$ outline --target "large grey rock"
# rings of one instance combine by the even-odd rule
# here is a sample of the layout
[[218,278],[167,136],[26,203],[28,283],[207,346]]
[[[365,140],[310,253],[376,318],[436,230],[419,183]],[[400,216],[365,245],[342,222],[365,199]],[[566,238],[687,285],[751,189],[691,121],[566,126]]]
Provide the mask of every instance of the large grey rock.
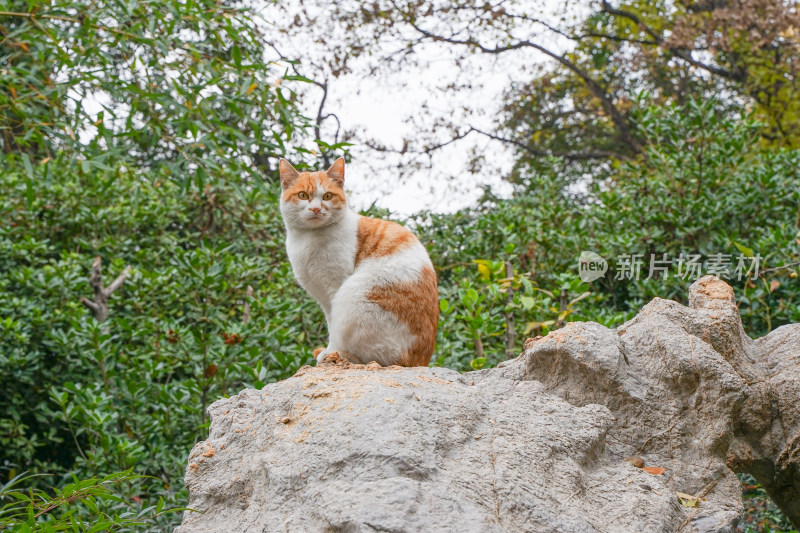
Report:
[[[743,334],[730,287],[708,276],[691,286],[690,308],[656,298],[634,319],[613,331],[594,323],[574,323],[543,338],[529,341],[522,356],[495,369],[460,374],[446,369],[387,367],[339,362],[301,370],[290,379],[219,401],[210,406],[210,438],[192,448],[186,473],[191,509],[176,532],[371,531],[536,532],[733,531],[742,512],[738,481],[731,469],[752,472],[773,491],[782,491],[785,511],[798,501],[800,325],[786,326],[755,342]],[[652,475],[623,460],[631,454],[643,457],[647,466],[664,467],[664,475]],[[681,506],[676,491],[705,497],[695,509]]]
[[688,306],[657,298],[644,307],[636,317],[613,331],[593,323],[572,323],[546,337],[529,343],[525,354],[502,369],[510,379],[532,379],[541,382],[547,392],[557,395],[576,406],[599,403],[609,407],[616,421],[608,433],[607,451],[611,456],[640,455],[649,463],[666,467],[669,485],[678,491],[704,497],[707,501],[691,512],[692,524],[699,530],[728,530],[741,513],[739,484],[732,471],[752,473],[795,524],[800,523],[800,324],[786,325],[755,341],[743,332],[732,288],[714,276],[706,276],[691,285]]

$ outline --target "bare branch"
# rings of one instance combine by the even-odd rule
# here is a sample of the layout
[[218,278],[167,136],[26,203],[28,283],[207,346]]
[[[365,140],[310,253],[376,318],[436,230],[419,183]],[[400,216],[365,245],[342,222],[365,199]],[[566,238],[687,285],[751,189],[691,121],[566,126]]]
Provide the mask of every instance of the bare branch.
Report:
[[93,287],[96,300],[100,298],[103,293],[102,282],[102,260],[100,256],[96,256],[93,262],[92,267],[92,273],[90,277],[90,285]]
[[514,43],[502,46],[488,47],[471,38],[465,39],[458,39],[435,34],[420,27],[412,20],[407,20],[408,24],[419,33],[432,40],[471,47],[488,54],[496,54],[524,48],[532,48],[555,60],[581,78],[589,90],[599,99],[604,110],[612,120],[622,141],[630,146],[635,153],[641,151],[643,145],[632,135],[627,119],[614,104],[610,96],[603,87],[584,70],[563,55],[556,53],[537,43],[527,40],[520,40]]
[[[321,124],[323,120],[322,116],[324,107],[328,96],[328,87],[327,82],[316,82],[315,80],[314,84],[321,88],[323,92],[320,102],[317,115],[315,121],[314,131],[316,140],[321,140]],[[327,154],[324,150],[322,154],[324,164],[326,168],[330,166],[330,162]]]
[[690,50],[676,47],[668,46],[662,36],[647,25],[634,13],[611,7],[607,0],[602,0],[602,10],[609,14],[625,18],[634,23],[657,42],[657,44],[677,57],[696,67],[701,68],[711,73],[730,80],[740,82],[744,81],[744,77],[743,73],[734,72],[726,69],[704,63],[693,58]]
[[789,263],[784,265],[763,270],[762,269],[759,273],[759,277],[763,276],[764,274],[785,269],[791,268],[795,266],[800,265],[800,261],[796,262]]
[[125,279],[130,272],[131,268],[130,266],[126,266],[122,272],[108,287],[104,289],[104,292],[108,298],[111,294],[115,291],[124,283]]
[[463,132],[456,134],[446,141],[428,146],[420,150],[409,148],[406,141],[402,149],[392,149],[366,141],[365,145],[376,151],[403,154],[412,153],[429,155],[433,152],[465,138],[471,134],[475,133],[494,140],[515,146],[534,156],[541,157],[561,157],[568,160],[577,161],[596,159],[607,159],[611,157],[625,158],[625,154],[607,150],[596,150],[573,152],[559,152],[537,148],[517,140],[504,137],[471,126]]
[[507,138],[471,127],[470,130],[489,138],[516,146],[535,156],[544,157],[562,157],[566,159],[575,161],[579,160],[602,159],[607,159],[610,157],[618,157],[622,158],[626,156],[617,152],[606,150],[595,150],[576,152],[557,152],[549,150],[542,150],[516,140]]
[[586,38],[599,38],[611,40],[617,42],[628,42],[646,45],[658,45],[659,43],[654,40],[647,40],[633,39],[612,35],[600,33],[590,32],[579,34],[572,34],[567,32],[540,19],[523,15],[511,14],[504,14],[511,19],[517,19],[538,24],[546,28],[547,30],[572,41],[579,41]]
[[89,282],[94,291],[94,300],[90,300],[86,298],[81,298],[81,303],[87,307],[91,311],[98,322],[102,322],[106,320],[109,314],[108,301],[110,295],[120,287],[121,287],[130,271],[131,266],[126,266],[125,268],[109,286],[104,288],[102,284],[102,260],[100,256],[96,256],[92,265],[92,271]]
[[94,301],[87,299],[89,298],[82,297],[80,301],[80,302],[88,308],[95,316],[100,312],[100,308],[98,304],[97,305]]
[[[335,113],[329,113],[325,114],[324,110],[328,95],[328,81],[327,76],[324,82],[321,82],[303,75],[298,67],[298,63],[285,55],[278,47],[275,43],[269,42],[267,44],[280,58],[288,63],[296,75],[302,76],[310,81],[314,85],[322,89],[322,95],[315,120],[314,127],[315,140],[322,141],[321,132],[321,125],[327,119],[332,118],[336,121],[337,125],[333,140],[333,144],[338,143],[339,136],[341,128],[341,123],[338,117]],[[324,165],[328,167],[331,163],[328,153],[322,149],[322,156]]]

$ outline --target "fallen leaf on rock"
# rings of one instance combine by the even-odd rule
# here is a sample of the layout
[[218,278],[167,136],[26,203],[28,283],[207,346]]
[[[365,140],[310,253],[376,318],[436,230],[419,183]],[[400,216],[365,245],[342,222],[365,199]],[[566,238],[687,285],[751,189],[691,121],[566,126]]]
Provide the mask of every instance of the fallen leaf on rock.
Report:
[[625,459],[625,460],[632,464],[634,466],[638,468],[643,468],[644,466],[644,459],[638,456],[630,456]]
[[691,508],[698,507],[700,498],[687,494],[679,492],[675,492],[678,498],[680,503],[685,507]]
[[664,474],[665,470],[664,468],[660,467],[643,467],[642,470],[653,475],[660,475]]

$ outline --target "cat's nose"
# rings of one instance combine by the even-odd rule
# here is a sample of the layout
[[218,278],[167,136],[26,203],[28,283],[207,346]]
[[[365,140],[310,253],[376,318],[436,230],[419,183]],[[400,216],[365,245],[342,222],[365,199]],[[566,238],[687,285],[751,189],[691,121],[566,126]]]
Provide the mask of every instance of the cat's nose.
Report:
[[314,213],[314,214],[318,214],[321,210],[321,208],[313,207],[308,209]]

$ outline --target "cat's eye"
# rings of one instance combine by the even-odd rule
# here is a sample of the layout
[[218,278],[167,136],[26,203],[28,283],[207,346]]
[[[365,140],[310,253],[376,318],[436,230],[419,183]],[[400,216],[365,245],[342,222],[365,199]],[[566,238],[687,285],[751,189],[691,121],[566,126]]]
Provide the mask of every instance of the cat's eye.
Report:
[[307,200],[309,199],[309,195],[305,192],[301,192],[297,194],[300,199]]
[[323,194],[323,200],[326,201],[331,200],[332,198],[332,193],[328,193],[330,192]]

